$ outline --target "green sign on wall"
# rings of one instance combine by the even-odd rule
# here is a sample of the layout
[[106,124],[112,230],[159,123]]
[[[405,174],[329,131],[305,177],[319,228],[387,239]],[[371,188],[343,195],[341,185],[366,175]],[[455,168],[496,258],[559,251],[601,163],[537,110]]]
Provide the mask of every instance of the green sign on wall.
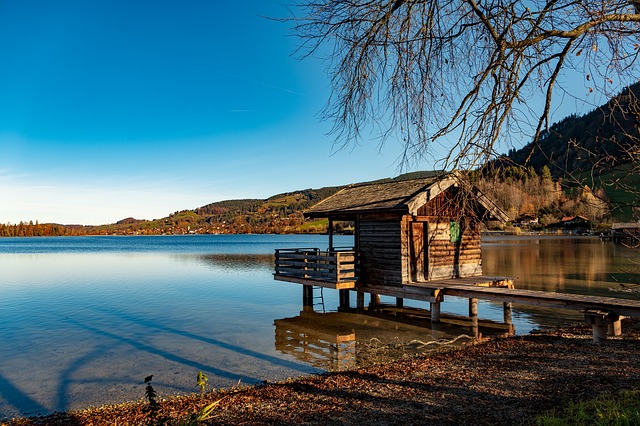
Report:
[[451,221],[450,224],[450,242],[454,243],[458,243],[461,242],[462,237],[461,232],[461,228],[459,222]]

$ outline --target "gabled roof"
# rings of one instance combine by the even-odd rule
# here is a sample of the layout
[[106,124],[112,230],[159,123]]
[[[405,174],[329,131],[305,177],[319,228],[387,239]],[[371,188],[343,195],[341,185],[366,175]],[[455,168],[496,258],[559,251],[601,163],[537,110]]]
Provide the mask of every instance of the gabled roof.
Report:
[[345,188],[308,209],[305,214],[312,217],[350,217],[361,213],[380,212],[394,212],[404,214],[417,214],[418,209],[444,191],[452,185],[460,186],[475,196],[477,202],[485,208],[490,215],[499,220],[507,221],[507,215],[478,190],[461,177],[459,173],[454,172],[433,177],[379,183],[352,185]]

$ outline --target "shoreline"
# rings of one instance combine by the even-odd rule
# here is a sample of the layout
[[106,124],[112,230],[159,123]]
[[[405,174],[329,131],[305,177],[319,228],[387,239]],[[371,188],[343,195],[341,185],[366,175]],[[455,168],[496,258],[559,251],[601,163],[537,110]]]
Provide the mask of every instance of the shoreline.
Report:
[[[570,402],[591,399],[602,393],[639,388],[637,380],[640,375],[640,321],[626,319],[623,324],[623,334],[599,346],[593,345],[590,327],[585,324],[555,327],[532,332],[527,335],[496,339],[353,370],[301,377],[284,381],[196,395],[174,396],[161,400],[160,416],[178,417],[188,415],[214,401],[221,400],[207,424],[225,425],[264,424],[290,425],[295,424],[414,424],[418,422],[440,424],[528,424],[535,416],[552,409],[560,409]],[[21,418],[0,422],[1,426],[110,424],[129,425],[148,423],[147,402],[139,401],[54,414],[43,417]]]

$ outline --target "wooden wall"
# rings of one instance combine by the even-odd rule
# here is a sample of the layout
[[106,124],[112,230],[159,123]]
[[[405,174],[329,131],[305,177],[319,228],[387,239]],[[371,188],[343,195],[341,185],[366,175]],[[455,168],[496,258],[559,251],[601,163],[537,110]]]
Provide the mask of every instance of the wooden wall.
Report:
[[[418,215],[414,217],[408,216],[409,223],[405,224],[406,232],[411,237],[417,236],[415,229],[420,227],[415,222],[424,222],[424,232],[426,236],[424,252],[426,260],[424,265],[416,265],[416,261],[421,262],[420,257],[416,259],[415,248],[421,245],[413,241],[407,244],[407,252],[405,266],[408,276],[420,282],[420,278],[428,281],[433,280],[461,277],[477,276],[482,275],[481,244],[480,228],[478,219],[471,208],[472,203],[465,194],[452,187],[428,202],[418,210]],[[461,240],[457,242],[451,242],[451,225],[452,221],[460,225]],[[417,268],[418,274],[414,273]]]
[[428,239],[429,255],[428,272],[427,279],[431,280],[482,275],[481,252],[479,227],[476,221],[462,225],[462,236],[461,241],[457,243],[451,242],[451,236],[450,232],[451,220],[440,220],[438,221],[430,222]]
[[[366,286],[400,286],[406,283],[482,275],[481,247],[479,222],[465,201],[457,196],[455,188],[440,194],[418,210],[418,216],[394,214],[370,214],[360,216],[357,226],[359,261],[359,275],[362,283]],[[451,225],[452,221],[460,225],[461,237],[459,241],[451,241]]]
[[402,251],[401,220],[400,216],[367,215],[359,218],[358,225],[358,243],[360,274],[361,281],[367,286],[372,285],[402,285],[403,281],[402,272]]

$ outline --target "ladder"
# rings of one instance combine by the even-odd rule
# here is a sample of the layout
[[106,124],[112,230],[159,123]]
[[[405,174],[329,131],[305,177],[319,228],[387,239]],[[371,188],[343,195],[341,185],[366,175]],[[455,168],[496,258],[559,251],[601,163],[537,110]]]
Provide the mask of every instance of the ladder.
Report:
[[[321,306],[322,308],[322,313],[326,312],[325,309],[324,297],[323,292],[323,287],[321,286],[313,286],[312,294],[313,294],[312,300],[312,304],[315,311],[315,306]],[[316,290],[319,289],[319,295],[316,295]]]

